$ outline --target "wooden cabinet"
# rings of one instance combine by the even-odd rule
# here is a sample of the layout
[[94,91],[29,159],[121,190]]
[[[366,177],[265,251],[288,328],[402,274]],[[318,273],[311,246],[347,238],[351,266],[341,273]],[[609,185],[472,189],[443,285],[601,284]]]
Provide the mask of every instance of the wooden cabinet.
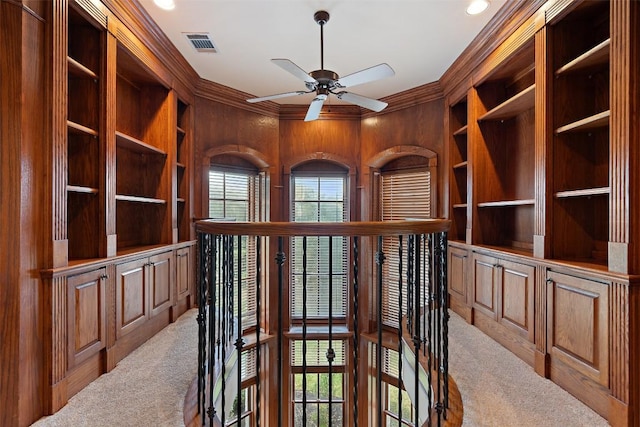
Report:
[[153,73],[145,67],[130,52],[120,45],[117,50],[116,117],[116,218],[117,246],[119,251],[127,249],[152,245],[173,243],[170,206],[172,169],[168,157],[169,141],[174,141],[175,123],[171,127],[169,90],[160,83]]
[[467,225],[468,227],[467,218],[468,194],[467,190],[469,167],[468,169],[467,114],[467,101],[466,96],[450,106],[448,116],[450,137],[449,142],[450,184],[450,208],[452,224],[449,233],[449,240],[456,241],[466,241]]
[[177,104],[176,154],[176,163],[177,219],[177,240],[180,242],[187,240],[192,240],[193,234],[190,213],[191,179],[191,137],[188,131],[191,127],[191,106],[178,99]]
[[120,338],[133,331],[152,317],[169,308],[173,303],[172,290],[172,275],[171,264],[173,257],[172,251],[138,259],[117,265],[116,270],[116,337]]
[[608,413],[609,363],[609,344],[610,340],[609,315],[610,311],[609,296],[609,284],[570,275],[549,271],[547,275],[547,329],[546,333],[549,358],[550,378],[575,395],[602,414]]
[[69,260],[89,259],[104,256],[104,214],[105,194],[104,177],[102,173],[105,159],[105,114],[104,95],[106,67],[105,60],[105,31],[81,15],[76,9],[70,8],[68,27],[67,86],[67,130],[65,159],[66,163],[66,216],[68,247],[68,254],[64,254]]
[[535,53],[533,40],[529,39],[514,48],[512,52],[478,83],[473,88],[470,95],[469,143],[471,152],[473,205],[472,243],[531,253],[533,249],[535,206],[534,164],[535,130]]
[[535,267],[520,262],[507,259],[488,253],[472,253],[472,305],[474,309],[474,322],[480,328],[517,354],[532,366],[534,362],[534,343],[535,325],[534,321],[535,273]]
[[449,301],[451,309],[463,317],[469,322],[472,322],[470,305],[468,303],[469,294],[468,289],[468,271],[469,253],[466,249],[450,245],[448,249],[448,283]]
[[103,268],[68,277],[67,282],[68,291],[67,296],[67,332],[68,370],[72,369],[100,351],[106,347],[106,325],[107,321],[106,312],[106,270]]
[[585,2],[551,27],[552,65],[548,72],[553,74],[552,108],[553,112],[553,163],[552,168],[553,196],[552,211],[554,232],[552,238],[553,258],[606,265],[608,260],[610,173],[609,137],[610,97],[610,70],[609,66],[610,34],[609,2]]
[[176,251],[176,277],[177,299],[182,300],[190,295],[192,287],[194,259],[191,247],[184,247],[186,248],[181,248]]

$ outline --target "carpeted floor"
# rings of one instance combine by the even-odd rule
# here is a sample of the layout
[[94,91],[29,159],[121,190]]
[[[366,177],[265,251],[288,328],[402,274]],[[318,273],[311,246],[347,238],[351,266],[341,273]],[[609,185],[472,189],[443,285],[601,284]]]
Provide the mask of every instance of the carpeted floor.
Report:
[[[39,427],[117,427],[121,426],[152,427],[166,427],[183,426],[183,400],[188,387],[196,374],[197,328],[195,310],[191,310],[119,363],[113,371],[100,377],[71,399],[68,404],[53,416],[43,418],[33,425]],[[606,421],[553,383],[535,374],[533,369],[457,315],[451,314],[449,341],[450,373],[456,381],[463,399],[464,411],[464,426],[475,427],[596,427],[608,425]]]

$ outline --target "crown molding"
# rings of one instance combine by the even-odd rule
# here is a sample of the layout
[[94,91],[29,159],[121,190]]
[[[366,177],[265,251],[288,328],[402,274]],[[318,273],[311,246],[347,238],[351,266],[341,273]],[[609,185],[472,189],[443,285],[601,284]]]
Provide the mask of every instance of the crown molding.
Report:
[[269,101],[257,103],[250,103],[245,100],[253,97],[252,95],[205,79],[199,78],[194,89],[195,96],[231,106],[244,110],[272,117],[279,118],[280,110],[279,104]]
[[547,4],[548,0],[514,0],[506,3],[496,14],[483,29],[465,49],[445,72],[439,80],[443,88],[445,94],[449,94],[459,85],[470,80],[471,75],[477,67],[512,34],[542,7]]
[[[103,3],[118,20],[131,31],[179,82],[175,86],[182,91],[195,92],[195,83],[201,78],[158,26],[137,0],[102,0]],[[190,98],[190,93],[180,93],[181,97]]]

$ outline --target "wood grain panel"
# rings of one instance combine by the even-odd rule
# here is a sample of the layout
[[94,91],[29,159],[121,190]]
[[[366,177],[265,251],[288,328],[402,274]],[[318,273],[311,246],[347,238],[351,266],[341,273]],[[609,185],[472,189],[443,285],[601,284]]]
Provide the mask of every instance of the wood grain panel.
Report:
[[118,339],[132,331],[141,324],[143,324],[148,316],[148,312],[147,277],[148,273],[147,269],[148,259],[142,259],[118,265],[116,269],[116,334]]
[[68,369],[71,369],[105,347],[106,337],[106,299],[106,293],[104,280],[105,276],[105,269],[95,271],[69,277],[67,281],[68,291],[68,311],[67,316],[68,328],[67,333],[68,345]]
[[535,278],[535,268],[527,265],[501,260],[499,262],[500,285],[501,287],[499,294],[500,300],[500,310],[498,314],[498,318],[501,323],[515,331],[532,342],[534,342],[534,300]]
[[496,315],[497,293],[494,266],[497,262],[494,258],[479,254],[474,254],[472,259],[473,261],[473,290],[474,294],[473,301],[474,307],[482,311],[496,319]]
[[578,373],[597,382],[606,387],[609,383],[609,331],[608,327],[609,321],[608,314],[609,306],[607,285],[601,283],[549,271],[548,298],[548,329],[547,336],[551,357],[551,365],[557,359],[574,369]]
[[187,247],[188,248],[182,248],[176,251],[176,271],[177,269],[176,277],[177,299],[181,300],[190,294],[192,271],[192,255],[191,248]]
[[449,277],[449,291],[457,295],[460,299],[464,300],[466,297],[466,278],[467,270],[466,265],[468,257],[468,251],[449,247],[449,263],[448,267]]
[[636,1],[611,1],[611,26],[615,29],[611,33],[610,55],[611,59],[611,149],[610,167],[611,171],[611,195],[610,216],[611,220],[609,266],[612,270],[624,273],[640,273],[640,250],[637,244],[631,244],[637,241],[640,234],[640,216],[630,213],[640,209],[640,196],[638,191],[630,191],[630,186],[640,181],[639,171],[640,167],[640,130],[638,124],[638,112],[640,108],[640,55],[638,51],[640,8]]
[[154,316],[170,307],[173,303],[172,286],[174,282],[172,274],[172,266],[173,252],[166,252],[166,253],[153,256],[149,260],[149,294],[151,299],[150,304],[150,315]]

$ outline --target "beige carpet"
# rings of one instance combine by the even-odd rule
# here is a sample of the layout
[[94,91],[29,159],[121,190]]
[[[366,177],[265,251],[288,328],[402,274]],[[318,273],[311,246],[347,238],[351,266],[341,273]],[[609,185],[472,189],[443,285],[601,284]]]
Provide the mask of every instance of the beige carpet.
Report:
[[125,358],[110,372],[100,377],[70,399],[67,405],[54,415],[39,420],[34,426],[41,427],[134,427],[184,426],[183,417],[183,405],[186,392],[190,384],[197,374],[197,310],[193,309],[186,313]]
[[[68,404],[55,415],[41,419],[33,426],[42,427],[89,427],[108,426],[165,427],[183,426],[182,406],[186,390],[196,374],[197,338],[196,310],[191,310],[119,363],[113,371],[100,377],[71,399]],[[605,420],[551,382],[539,376],[527,365],[508,351],[453,313],[450,324],[450,372],[458,384],[464,403],[464,426],[499,427],[595,427],[608,425]]]

